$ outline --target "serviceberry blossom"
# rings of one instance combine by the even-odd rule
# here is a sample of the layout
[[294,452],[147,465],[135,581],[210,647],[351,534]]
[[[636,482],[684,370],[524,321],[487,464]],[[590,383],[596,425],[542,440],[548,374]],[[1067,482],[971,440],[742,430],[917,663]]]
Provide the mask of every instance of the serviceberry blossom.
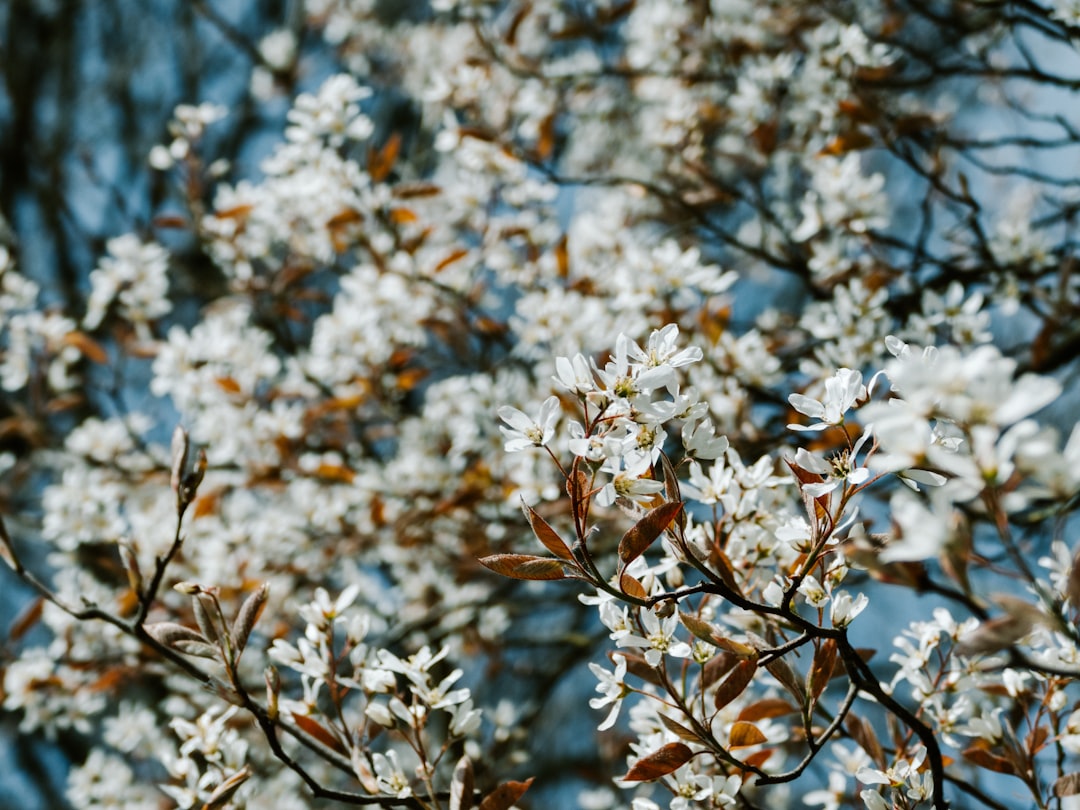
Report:
[[557,397],[551,396],[541,405],[538,416],[534,419],[517,409],[510,406],[499,407],[498,415],[510,428],[499,426],[506,440],[503,448],[508,452],[515,452],[531,446],[537,447],[546,446],[554,436],[556,423],[560,413],[560,404]]
[[818,421],[806,426],[795,424],[788,424],[789,429],[799,431],[820,431],[843,423],[845,413],[858,401],[865,398],[867,394],[866,388],[863,384],[861,372],[847,368],[841,368],[825,382],[825,397],[819,400],[800,394],[789,394],[788,401],[797,411]]
[[597,709],[610,705],[611,707],[606,717],[598,726],[598,730],[603,731],[614,726],[623,701],[631,692],[625,681],[627,670],[627,664],[625,656],[615,656],[615,668],[612,673],[595,663],[590,663],[590,669],[599,681],[595,689],[602,696],[590,699],[589,704],[592,708]]

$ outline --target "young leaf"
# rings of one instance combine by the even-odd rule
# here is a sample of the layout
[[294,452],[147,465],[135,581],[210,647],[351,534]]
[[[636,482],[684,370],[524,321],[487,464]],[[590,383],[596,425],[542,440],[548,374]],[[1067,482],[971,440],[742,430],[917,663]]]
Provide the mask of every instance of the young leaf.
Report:
[[715,695],[715,706],[718,710],[727,705],[742,693],[752,681],[757,668],[757,658],[743,659],[736,665],[721,684],[717,688]]
[[[680,488],[675,469],[666,453],[661,452],[660,457],[661,468],[663,472],[666,498],[671,502],[682,502]],[[680,530],[684,530],[687,520],[685,509],[676,516],[676,524]]]
[[526,793],[533,781],[533,777],[523,782],[510,781],[502,783],[481,802],[478,810],[508,810]]
[[533,509],[527,504],[522,501],[522,508],[531,527],[538,540],[555,556],[573,563],[574,559],[569,548],[557,532]]
[[684,741],[701,744],[702,739],[696,732],[664,714],[660,714],[659,717],[664,726],[671,732]]
[[219,784],[208,798],[202,810],[224,810],[235,793],[252,775],[252,768],[246,764],[241,770],[235,772]]
[[197,631],[177,623],[164,621],[145,625],[144,629],[153,639],[166,646],[175,647],[180,641],[193,641],[205,644],[209,643],[207,639]]
[[807,675],[806,689],[814,701],[818,699],[826,687],[833,675],[837,659],[837,645],[835,639],[829,638],[824,641],[815,653],[812,665]]
[[313,718],[293,712],[292,718],[298,727],[305,733],[322,744],[338,753],[348,756],[348,751],[336,735]]
[[749,658],[756,657],[757,652],[754,647],[723,636],[718,628],[710,623],[691,614],[680,611],[680,619],[685,627],[696,637],[722,649],[732,653],[741,658]]
[[504,576],[522,580],[556,580],[565,578],[562,563],[557,559],[518,554],[498,554],[482,558],[478,561],[487,568]]
[[851,736],[870,757],[873,762],[882,770],[887,766],[882,746],[870,722],[854,714],[849,714],[845,724],[845,728]]
[[467,756],[462,756],[456,765],[453,774],[450,789],[449,810],[470,810],[473,806],[474,776],[471,761]]
[[683,504],[679,502],[666,502],[651,510],[623,535],[619,545],[618,552],[623,568],[643,553],[660,535],[671,523],[675,516],[683,510]]
[[740,721],[752,722],[764,719],[769,719],[792,713],[797,710],[790,703],[780,698],[766,698],[747,705],[736,718]]
[[801,680],[787,662],[782,658],[776,658],[765,665],[769,673],[796,698],[799,706],[805,705],[807,696]]
[[575,465],[567,480],[566,486],[571,502],[576,521],[583,528],[587,522],[589,507],[589,477]]
[[656,751],[638,760],[626,775],[622,777],[622,781],[652,781],[671,773],[678,769],[692,758],[693,753],[689,747],[682,743],[669,743]]
[[732,749],[752,746],[767,742],[767,738],[759,728],[751,723],[743,721],[736,721],[733,725],[729,737],[729,747]]
[[1020,775],[1014,764],[1007,758],[993,753],[985,747],[978,742],[962,752],[964,758],[985,769],[999,773],[1011,775]]
[[639,599],[646,599],[648,596],[642,584],[635,578],[628,574],[624,573],[620,575],[620,589],[629,596]]
[[1063,798],[1080,794],[1080,772],[1074,772],[1065,775],[1055,781],[1052,787],[1052,793],[1055,797],[1059,797]]
[[248,596],[242,605],[234,621],[231,632],[237,656],[242,652],[253,629],[267,601],[269,590],[268,584],[263,583],[258,590]]

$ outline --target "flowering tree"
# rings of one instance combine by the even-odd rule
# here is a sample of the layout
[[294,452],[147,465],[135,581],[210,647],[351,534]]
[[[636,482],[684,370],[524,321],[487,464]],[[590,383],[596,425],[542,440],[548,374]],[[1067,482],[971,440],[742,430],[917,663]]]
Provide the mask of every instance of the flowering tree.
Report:
[[[146,226],[111,235],[78,294],[58,306],[20,266],[21,243],[0,248],[0,384],[8,396],[0,551],[37,597],[10,629],[3,665],[3,702],[24,732],[84,740],[65,795],[75,808],[364,806],[504,810],[512,806],[657,807],[1075,807],[1080,790],[1080,584],[1074,514],[1080,501],[1080,430],[1075,427],[1080,300],[1073,231],[1079,122],[1061,102],[1076,86],[1080,13],[1071,2],[843,2],[432,0],[431,5],[309,0],[293,25],[251,42],[205,3],[196,4],[251,60],[250,105],[290,104],[285,128],[255,174],[245,175],[210,145],[234,111],[207,103],[176,108],[166,139],[148,151],[146,173],[171,188]],[[585,701],[598,728],[583,757],[572,752]]]

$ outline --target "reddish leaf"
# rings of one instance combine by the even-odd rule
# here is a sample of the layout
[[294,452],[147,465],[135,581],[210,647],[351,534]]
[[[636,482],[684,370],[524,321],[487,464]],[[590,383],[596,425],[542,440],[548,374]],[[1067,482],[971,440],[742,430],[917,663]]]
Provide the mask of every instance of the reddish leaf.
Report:
[[733,724],[729,737],[729,747],[733,749],[752,746],[767,742],[767,738],[758,727],[751,723],[743,721],[738,721]]
[[390,137],[385,145],[379,150],[369,149],[368,156],[368,172],[373,182],[378,183],[386,179],[397,159],[402,141],[401,135],[395,132]]
[[742,693],[752,681],[757,668],[757,658],[743,659],[735,666],[727,677],[717,688],[715,696],[715,706],[718,710],[727,705]]
[[770,759],[776,750],[767,748],[758,751],[751,754],[744,759],[742,764],[749,768],[761,768]]
[[623,592],[629,596],[639,599],[646,599],[648,595],[643,586],[638,580],[629,574],[624,573],[620,575],[620,587]]
[[575,518],[579,525],[584,526],[587,521],[589,508],[589,478],[584,472],[575,468],[568,477],[566,485],[567,491],[570,498]]
[[683,504],[679,502],[666,502],[651,510],[623,535],[619,545],[618,553],[624,567],[643,553],[660,535],[671,523],[675,516],[683,510]]
[[626,775],[622,777],[623,781],[652,781],[671,773],[678,769],[692,758],[693,753],[689,747],[682,743],[669,743],[656,751],[638,760]]
[[96,363],[103,364],[108,362],[108,355],[104,348],[96,341],[84,333],[75,331],[67,333],[61,341],[66,345],[72,346],[78,350],[83,356]]
[[992,753],[987,749],[976,744],[963,751],[964,758],[985,769],[1000,773],[1011,775],[1019,775],[1017,769],[1009,759]]
[[441,193],[441,187],[435,184],[422,182],[414,182],[396,186],[393,191],[393,196],[400,199],[422,198],[425,197],[435,196]]
[[509,810],[525,793],[529,788],[534,780],[530,778],[523,782],[510,781],[502,783],[483,800],[479,806],[479,810]]
[[569,277],[569,263],[568,240],[567,235],[563,234],[554,247],[557,271],[559,277],[564,279]]
[[[660,456],[661,470],[662,468],[665,487],[665,492],[667,500],[673,502],[682,502],[681,494],[676,472],[674,467],[666,454],[661,452]],[[676,516],[676,524],[680,530],[684,529],[687,521],[686,512],[684,510]]]
[[479,562],[492,571],[511,578],[525,580],[556,580],[565,578],[562,563],[555,559],[521,554],[498,554],[481,558]]
[[724,551],[718,547],[714,547],[710,553],[710,562],[712,563],[713,569],[719,575],[726,586],[736,593],[741,594],[741,590],[735,577],[734,568],[730,560]]
[[665,727],[679,738],[688,742],[701,743],[702,739],[696,732],[664,714],[659,715],[661,721]]
[[1050,732],[1049,727],[1042,725],[1032,730],[1026,737],[1025,742],[1028,752],[1033,756],[1044,748]]
[[782,658],[776,658],[765,665],[769,673],[796,698],[799,706],[804,705],[807,697],[801,680],[792,669],[790,665]]
[[40,596],[29,604],[15,619],[9,629],[8,636],[10,641],[17,641],[23,637],[40,619],[42,614],[45,600]]
[[747,705],[740,713],[737,720],[750,722],[782,716],[796,711],[795,707],[783,699],[777,698],[766,698]]
[[710,623],[691,614],[680,612],[680,618],[684,626],[695,636],[711,644],[736,655],[741,658],[747,658],[756,657],[757,653],[756,649],[744,643],[733,640],[722,635],[719,629]]
[[538,540],[555,556],[565,560],[573,562],[574,558],[569,548],[557,532],[533,509],[523,502],[522,507],[532,529]]
[[450,253],[437,264],[434,269],[434,273],[439,273],[447,267],[469,254],[469,250],[465,248],[458,248]]
[[806,687],[807,691],[815,701],[819,698],[833,675],[837,659],[837,645],[835,639],[829,638],[824,641],[815,653],[812,665],[807,675],[807,682]]
[[310,717],[293,712],[292,717],[297,726],[309,736],[331,749],[343,755],[348,756],[349,752],[335,734]]
[[883,749],[872,726],[868,721],[853,714],[849,714],[845,724],[846,729],[851,736],[880,768],[884,769],[886,764]]
[[419,221],[418,215],[413,210],[406,208],[400,207],[392,209],[388,212],[390,222],[398,225],[415,223]]

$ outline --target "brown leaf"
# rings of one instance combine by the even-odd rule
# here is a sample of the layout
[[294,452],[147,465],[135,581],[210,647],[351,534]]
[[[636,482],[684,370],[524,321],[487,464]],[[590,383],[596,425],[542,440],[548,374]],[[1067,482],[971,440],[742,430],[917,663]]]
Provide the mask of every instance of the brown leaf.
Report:
[[576,461],[575,467],[568,477],[566,485],[568,494],[571,500],[575,518],[580,526],[584,526],[587,522],[589,507],[589,478],[584,472],[576,468]]
[[837,644],[835,639],[828,638],[821,645],[815,653],[812,666],[807,674],[806,690],[815,702],[819,698],[833,676],[837,660]]
[[83,356],[92,361],[99,364],[104,364],[108,362],[108,355],[104,348],[96,341],[84,333],[76,331],[68,332],[64,337],[62,341],[65,345],[72,346],[78,350]]
[[620,576],[620,587],[623,592],[629,596],[639,599],[646,599],[648,596],[641,582],[632,576],[624,572]]
[[427,197],[436,196],[441,193],[441,187],[433,183],[421,182],[413,182],[415,183],[402,184],[395,187],[392,196],[402,199],[422,198]]
[[538,540],[555,556],[570,562],[574,562],[574,557],[566,543],[556,531],[532,508],[522,501],[522,508],[531,527]]
[[242,652],[253,629],[266,603],[269,592],[269,584],[263,583],[258,589],[247,597],[239,610],[232,627],[232,636],[236,649],[237,657]]
[[695,636],[719,648],[732,653],[741,658],[752,658],[757,656],[757,650],[749,645],[723,636],[718,628],[710,623],[695,616],[680,611],[680,618],[684,626]]
[[664,714],[660,714],[659,717],[664,726],[671,732],[684,741],[702,744],[702,739],[696,732]]
[[563,234],[553,247],[556,263],[557,273],[560,278],[565,279],[569,277],[569,263],[568,238],[566,234]]
[[161,644],[171,647],[176,647],[179,642],[186,641],[192,641],[204,644],[209,644],[208,640],[204,635],[193,629],[173,622],[164,621],[145,625],[144,629],[152,638]]
[[779,698],[766,698],[747,705],[740,713],[737,719],[741,721],[752,722],[764,719],[769,719],[793,713],[797,710],[788,702]]
[[751,683],[757,670],[757,662],[756,658],[743,659],[735,666],[722,683],[720,683],[715,694],[715,706],[718,710],[727,705],[740,695]]
[[[742,764],[749,768],[761,768],[770,759],[775,752],[775,749],[763,749],[749,755],[743,760]],[[747,777],[749,775],[744,775],[744,782]]]
[[449,810],[470,810],[473,806],[474,776],[472,764],[468,756],[462,756],[456,765],[453,774],[450,789]]
[[1020,775],[1013,763],[1007,758],[994,754],[977,743],[963,752],[964,758],[985,769],[1000,773],[1012,775]]
[[768,672],[796,698],[799,706],[803,706],[806,701],[806,693],[802,681],[787,662],[782,658],[776,658],[765,665]]
[[1053,795],[1057,797],[1066,797],[1080,794],[1080,772],[1075,772],[1065,775],[1055,781],[1052,788]]
[[394,132],[380,150],[369,148],[368,155],[368,173],[374,183],[379,183],[386,179],[390,173],[398,157],[402,140],[400,133]]
[[683,504],[679,502],[666,502],[651,510],[623,535],[619,545],[618,552],[623,568],[643,553],[660,535],[671,523],[675,516],[683,510]]
[[419,221],[418,215],[410,209],[401,207],[392,209],[388,213],[390,222],[397,225],[404,224],[411,224]]
[[468,248],[459,248],[454,250],[440,261],[435,267],[433,273],[438,273],[469,254]]
[[870,757],[873,762],[880,768],[884,769],[886,765],[884,754],[881,744],[870,722],[854,714],[849,714],[845,724],[846,729],[851,736]]
[[8,637],[10,641],[16,641],[22,638],[40,619],[42,614],[45,601],[43,597],[38,597],[31,602],[16,618],[12,623],[8,632]]
[[624,781],[652,781],[671,773],[678,769],[692,758],[693,753],[689,747],[682,743],[669,743],[656,751],[639,759],[622,779]]
[[349,752],[336,735],[313,718],[293,712],[291,716],[298,727],[309,736],[331,749],[348,757]]
[[509,578],[525,580],[556,580],[565,578],[565,573],[561,562],[556,559],[519,554],[497,554],[482,558],[478,561],[487,568]]
[[510,781],[502,783],[483,800],[479,806],[479,810],[509,810],[525,793],[529,788],[534,780],[530,778],[523,782]]
[[729,747],[733,749],[752,746],[767,742],[767,738],[755,724],[743,721],[736,721],[732,726],[729,737]]
[[246,765],[243,769],[232,774],[216,787],[203,806],[203,810],[223,810],[236,792],[252,775],[252,768]]

